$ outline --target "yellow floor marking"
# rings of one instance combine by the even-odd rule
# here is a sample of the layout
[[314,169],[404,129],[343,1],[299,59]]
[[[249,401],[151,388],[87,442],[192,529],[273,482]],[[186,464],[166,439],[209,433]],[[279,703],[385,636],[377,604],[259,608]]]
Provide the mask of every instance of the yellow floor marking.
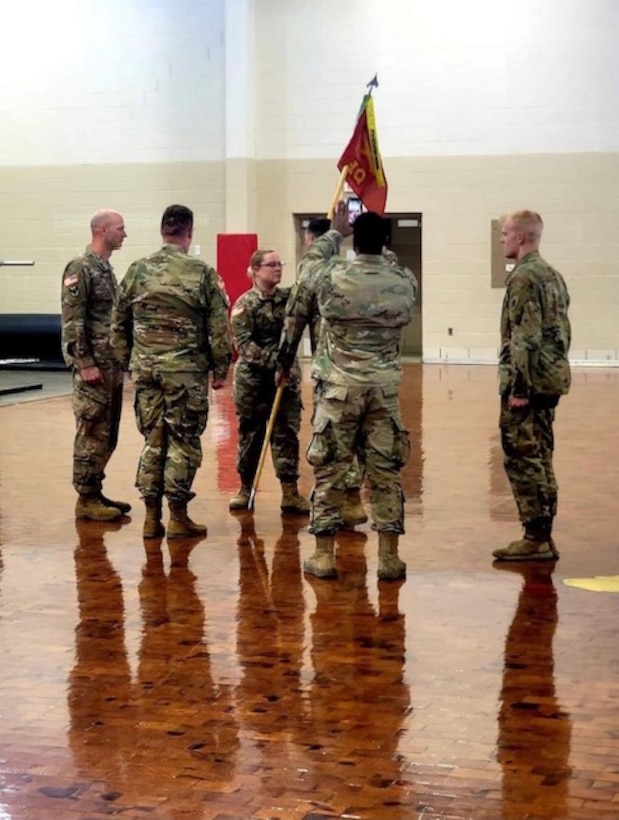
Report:
[[619,592],[619,574],[612,576],[598,576],[587,578],[574,578],[564,579],[563,583],[568,586],[584,589],[597,592]]

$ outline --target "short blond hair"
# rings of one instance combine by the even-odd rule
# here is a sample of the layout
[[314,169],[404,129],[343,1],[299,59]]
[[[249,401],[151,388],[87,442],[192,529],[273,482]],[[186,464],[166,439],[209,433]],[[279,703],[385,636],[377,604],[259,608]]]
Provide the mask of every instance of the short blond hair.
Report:
[[524,234],[527,243],[535,243],[540,241],[542,236],[544,224],[540,214],[530,210],[518,210],[502,218],[502,223],[511,222],[515,230]]

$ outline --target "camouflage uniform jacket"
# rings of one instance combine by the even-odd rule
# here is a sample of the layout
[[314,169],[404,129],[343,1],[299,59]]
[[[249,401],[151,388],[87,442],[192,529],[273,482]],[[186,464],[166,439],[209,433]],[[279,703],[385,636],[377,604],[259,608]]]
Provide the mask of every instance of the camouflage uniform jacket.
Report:
[[343,239],[342,235],[336,230],[329,230],[313,242],[305,252],[299,264],[297,272],[297,281],[293,287],[290,299],[293,304],[298,287],[307,287],[312,295],[310,308],[309,323],[310,338],[312,354],[314,354],[318,343],[320,328],[320,316],[315,296],[315,289],[326,264],[331,257],[339,254],[340,245]]
[[217,272],[202,261],[189,255],[177,244],[165,244],[160,250],[148,257],[138,260],[131,265],[119,287],[112,318],[112,342],[117,358],[124,370],[149,371],[156,367],[161,370],[205,373],[211,369],[215,380],[225,380],[231,357],[231,344],[225,300],[219,285]]
[[318,347],[312,362],[312,377],[338,385],[397,385],[401,379],[400,346],[402,328],[412,320],[415,290],[409,271],[388,263],[381,255],[358,254],[353,261],[335,258],[328,263],[313,292],[305,287],[299,287],[286,324],[279,355],[279,366],[285,371],[310,315],[312,299],[316,299],[322,323]]
[[[326,264],[333,256],[338,255],[343,237],[337,230],[330,230],[317,239],[307,250],[298,266],[297,281],[292,289],[287,312],[292,311],[297,292],[300,287],[308,288],[309,308],[309,326],[312,355],[316,353],[320,332],[320,324],[321,320],[317,302],[316,294],[319,281],[326,268]],[[387,248],[383,248],[382,255],[385,260],[394,266],[399,267],[397,255]],[[407,273],[413,282],[416,300],[418,287],[416,277],[406,268],[400,268]]]
[[[278,348],[282,333],[285,311],[290,292],[289,288],[277,288],[273,296],[267,296],[255,285],[237,299],[233,306],[231,314],[232,333],[238,356],[236,367],[237,373],[246,367],[253,368],[260,367],[275,372]],[[297,381],[300,377],[300,368],[295,360],[292,369],[292,374]]]
[[571,329],[568,317],[569,295],[563,277],[546,262],[536,250],[525,255],[508,275],[501,317],[501,347],[499,359],[500,394],[526,398],[532,395],[558,396],[568,392],[571,378],[568,355],[571,339]]
[[63,273],[61,302],[62,312],[62,345],[63,355],[67,365],[72,366],[78,370],[108,362],[115,362],[115,356],[110,341],[110,326],[112,307],[117,288],[117,282],[110,264],[99,256],[88,246],[84,254],[69,262]]

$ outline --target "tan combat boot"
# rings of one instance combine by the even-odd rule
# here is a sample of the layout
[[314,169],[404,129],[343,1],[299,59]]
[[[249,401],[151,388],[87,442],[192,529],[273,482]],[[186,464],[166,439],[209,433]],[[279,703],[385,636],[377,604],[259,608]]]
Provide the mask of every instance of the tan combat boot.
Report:
[[379,534],[379,550],[378,557],[379,561],[377,575],[380,580],[396,580],[406,576],[406,564],[398,557],[398,547],[399,537],[398,533],[381,531]]
[[495,550],[492,555],[498,560],[513,561],[524,561],[555,560],[560,557],[551,535],[552,519],[547,517],[539,517],[525,524],[525,533],[523,538],[511,542],[508,547]]
[[101,500],[97,494],[91,495],[80,495],[76,503],[75,512],[76,518],[102,522],[113,521],[121,517],[122,514],[119,508],[112,506],[106,506]]
[[525,561],[556,560],[559,556],[554,544],[547,540],[542,540],[532,539],[526,535],[521,539],[513,541],[505,548],[500,548],[493,551],[494,558],[498,560],[511,561]]
[[304,561],[304,571],[319,578],[333,578],[337,576],[334,557],[334,535],[328,536],[316,536],[316,549],[314,554],[309,558]]
[[161,520],[162,514],[162,501],[160,497],[158,498],[144,498],[146,513],[143,528],[143,538],[155,538],[162,537],[166,532]]
[[360,492],[359,488],[346,490],[344,503],[342,509],[342,513],[343,527],[347,529],[353,528],[368,521],[368,517],[366,513],[360,496]]
[[108,507],[114,507],[120,510],[123,515],[128,514],[131,510],[131,505],[126,502],[113,500],[109,499],[100,492],[99,499],[104,505]]
[[168,525],[167,532],[168,539],[202,537],[206,536],[207,530],[205,525],[195,523],[187,516],[187,503],[169,502],[170,518]]
[[294,480],[293,482],[282,482],[282,496],[281,509],[283,513],[288,513],[308,515],[310,512],[310,502],[298,492],[297,484]]
[[242,483],[238,491],[230,498],[229,505],[229,510],[233,511],[238,510],[246,510],[248,509],[251,490],[246,484]]

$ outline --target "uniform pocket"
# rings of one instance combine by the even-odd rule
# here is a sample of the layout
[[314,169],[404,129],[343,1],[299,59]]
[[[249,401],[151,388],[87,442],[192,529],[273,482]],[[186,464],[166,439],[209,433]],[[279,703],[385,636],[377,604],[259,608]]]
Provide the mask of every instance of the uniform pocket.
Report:
[[325,418],[315,424],[312,438],[308,447],[306,455],[306,459],[310,465],[316,467],[323,466],[334,460],[336,450],[332,426],[329,419]]
[[111,400],[103,390],[94,385],[90,385],[85,382],[81,382],[75,386],[73,393],[72,402],[74,414],[78,418],[90,421],[96,421],[104,418]]
[[196,390],[191,390],[187,397],[184,409],[180,421],[182,427],[188,434],[193,436],[202,434],[206,427],[208,415],[208,397],[203,388],[199,388]]
[[393,452],[393,457],[394,463],[397,469],[401,468],[409,461],[411,450],[410,437],[409,433],[403,426],[399,419],[393,417],[392,421],[394,429]]
[[507,409],[503,410],[501,416],[501,436],[503,450],[506,456],[533,456],[540,450],[540,441],[535,428],[535,417],[529,406],[523,408]]

